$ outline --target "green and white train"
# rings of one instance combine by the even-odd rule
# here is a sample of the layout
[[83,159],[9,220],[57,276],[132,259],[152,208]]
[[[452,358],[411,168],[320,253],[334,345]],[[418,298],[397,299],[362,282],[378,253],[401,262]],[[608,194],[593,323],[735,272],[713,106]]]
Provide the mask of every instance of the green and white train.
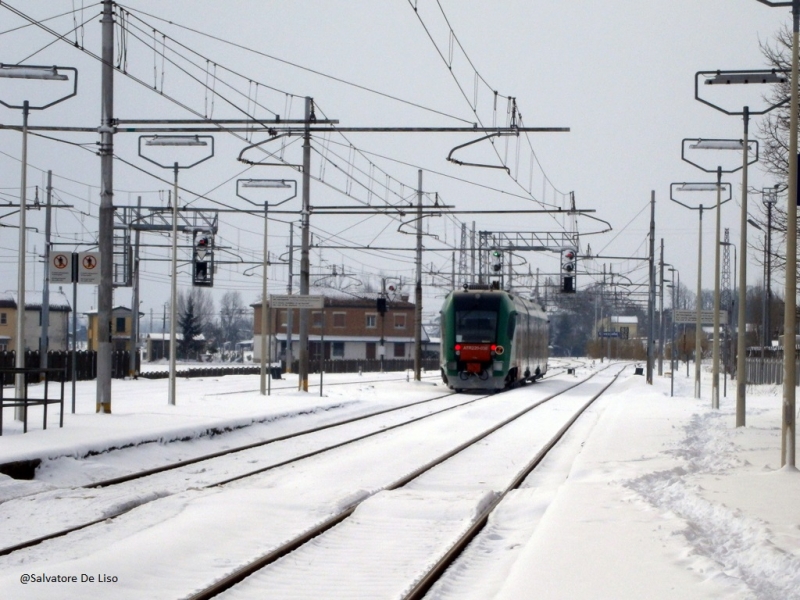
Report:
[[549,333],[548,318],[542,307],[515,294],[495,289],[473,289],[462,292],[451,292],[444,301],[440,314],[441,348],[441,372],[444,383],[454,390],[500,390],[543,377],[547,369]]

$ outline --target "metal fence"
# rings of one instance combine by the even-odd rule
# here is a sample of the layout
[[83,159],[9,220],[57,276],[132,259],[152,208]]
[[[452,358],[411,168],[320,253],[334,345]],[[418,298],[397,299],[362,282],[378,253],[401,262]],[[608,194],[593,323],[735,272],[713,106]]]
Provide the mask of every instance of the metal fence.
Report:
[[[781,385],[783,382],[783,358],[746,358],[745,365],[746,382],[749,384],[768,384]],[[795,364],[795,373],[796,381],[800,383],[800,361]]]
[[[405,371],[414,368],[414,359],[408,359],[367,359],[327,359],[322,361],[322,367],[325,373],[346,373],[392,371]],[[427,371],[439,371],[439,358],[422,358],[421,363],[421,369]],[[309,360],[309,372],[317,374],[320,370],[320,360],[312,357]],[[299,362],[293,361],[293,372],[298,372]]]

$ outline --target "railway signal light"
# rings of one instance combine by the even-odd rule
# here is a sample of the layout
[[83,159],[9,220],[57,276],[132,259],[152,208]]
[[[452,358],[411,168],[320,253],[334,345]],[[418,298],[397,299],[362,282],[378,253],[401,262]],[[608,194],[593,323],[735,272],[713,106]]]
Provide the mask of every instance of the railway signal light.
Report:
[[503,261],[503,256],[501,250],[492,250],[492,263],[491,268],[494,273],[499,273],[502,271]]
[[214,238],[211,232],[200,230],[194,231],[193,252],[193,285],[203,287],[213,287],[214,260]]
[[562,292],[567,293],[573,293],[576,291],[575,282],[575,273],[577,269],[576,261],[577,257],[577,252],[575,248],[567,248],[562,251],[562,259],[561,263],[562,273]]

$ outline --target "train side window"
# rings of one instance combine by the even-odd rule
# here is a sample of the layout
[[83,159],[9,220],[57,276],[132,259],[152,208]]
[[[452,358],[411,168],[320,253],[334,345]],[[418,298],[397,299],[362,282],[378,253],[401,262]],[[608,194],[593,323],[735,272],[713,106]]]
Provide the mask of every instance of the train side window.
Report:
[[511,341],[513,338],[516,325],[516,321],[517,313],[511,313],[509,316],[507,332],[508,339]]

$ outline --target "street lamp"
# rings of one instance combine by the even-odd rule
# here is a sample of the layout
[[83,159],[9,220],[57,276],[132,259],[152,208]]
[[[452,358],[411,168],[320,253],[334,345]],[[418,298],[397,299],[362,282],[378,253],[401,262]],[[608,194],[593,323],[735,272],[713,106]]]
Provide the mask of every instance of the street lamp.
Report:
[[[53,81],[69,81],[69,76],[59,71],[73,72],[73,84],[71,92],[48,103],[33,105],[26,99],[21,105],[7,102],[0,99],[0,104],[11,109],[21,109],[23,118],[22,131],[21,178],[18,250],[18,276],[16,337],[15,368],[22,369],[25,365],[24,333],[25,329],[25,279],[26,225],[27,151],[28,119],[30,110],[43,110],[77,95],[78,74],[77,69],[70,67],[24,65],[8,65],[0,63],[0,78]],[[18,399],[24,396],[24,375],[18,374],[15,379],[15,394]],[[23,420],[23,407],[16,407],[14,413],[17,420]]]
[[[682,160],[707,173],[717,172],[716,233],[715,244],[714,285],[714,316],[712,362],[712,409],[719,409],[719,374],[720,352],[720,249],[721,227],[721,177],[723,173],[733,173],[748,165],[753,164],[759,160],[758,152],[759,148],[758,142],[746,142],[742,140],[728,139],[684,139],[682,143]],[[754,146],[755,150],[753,159],[732,168],[724,169],[720,164],[713,170],[691,160],[687,153],[687,144],[689,149],[723,151],[732,150],[744,152],[746,158],[752,154],[749,146]]]
[[765,292],[766,296],[766,307],[764,315],[765,337],[766,345],[771,346],[772,333],[771,320],[771,233],[772,210],[777,201],[780,184],[776,184],[773,188],[767,188],[762,191],[762,202],[767,208],[767,226],[766,237],[765,260],[766,288]]
[[792,59],[790,93],[790,112],[788,167],[788,191],[786,237],[786,255],[783,365],[784,369],[783,392],[781,466],[795,467],[796,436],[795,427],[796,382],[795,361],[796,302],[797,226],[797,208],[796,201],[798,189],[797,139],[798,131],[798,73],[800,66],[798,55],[800,48],[800,0],[778,2],[767,0],[758,0],[769,7],[791,7],[793,23]]
[[[172,168],[174,176],[172,206],[172,247],[171,270],[170,317],[170,346],[168,400],[169,405],[176,405],[176,329],[177,313],[177,245],[178,223],[178,175],[180,169],[189,169],[213,157],[214,153],[214,137],[209,135],[175,135],[159,136],[139,136],[138,155],[149,162],[163,168]],[[143,140],[148,147],[210,147],[210,153],[191,163],[183,165],[176,161],[171,164],[163,164],[142,154],[142,144]]]
[[[698,258],[698,267],[696,311],[695,354],[695,398],[700,398],[701,369],[700,364],[702,339],[701,301],[702,297],[702,219],[704,208],[703,203],[696,206],[687,204],[675,198],[674,192],[717,192],[716,208],[723,204],[731,199],[731,187],[729,183],[722,183],[718,177],[717,182],[713,183],[702,182],[686,183],[672,183],[670,187],[670,199],[688,209],[699,211]],[[721,199],[721,188],[727,188],[728,195],[725,201]]]
[[740,111],[730,111],[699,96],[699,81],[702,76],[706,85],[759,84],[786,83],[786,73],[781,70],[768,70],[702,71],[695,74],[695,99],[725,114],[732,116],[742,116],[744,124],[743,135],[742,188],[740,222],[740,244],[743,254],[742,259],[739,263],[739,279],[741,283],[738,311],[738,324],[741,334],[737,340],[737,383],[736,406],[736,427],[745,426],[746,385],[745,368],[746,286],[747,241],[748,165],[748,150],[749,120],[751,115],[763,115],[786,103],[786,100],[771,104],[759,111],[751,111],[748,105]]
[[[268,313],[267,309],[268,297],[268,221],[269,201],[264,201],[263,275],[262,280],[261,332],[261,346],[260,391],[263,396],[267,394],[266,360],[267,356],[267,320]],[[253,205],[258,206],[257,202],[252,201],[241,193],[239,188],[284,189],[292,189],[292,195],[273,205],[278,206],[296,197],[297,193],[297,182],[293,180],[249,179],[239,179],[237,183],[237,196]],[[291,364],[291,356],[287,356],[287,362]]]
[[[678,271],[675,267],[671,267],[668,269],[671,274],[671,282],[669,286],[672,288],[672,298],[671,302],[672,306],[672,315],[670,331],[671,343],[671,357],[670,364],[671,380],[670,384],[671,388],[670,395],[674,397],[674,374],[676,366],[675,361],[675,315],[676,305],[677,289],[675,281],[675,275]],[[679,275],[678,277],[678,287],[679,285]]]

